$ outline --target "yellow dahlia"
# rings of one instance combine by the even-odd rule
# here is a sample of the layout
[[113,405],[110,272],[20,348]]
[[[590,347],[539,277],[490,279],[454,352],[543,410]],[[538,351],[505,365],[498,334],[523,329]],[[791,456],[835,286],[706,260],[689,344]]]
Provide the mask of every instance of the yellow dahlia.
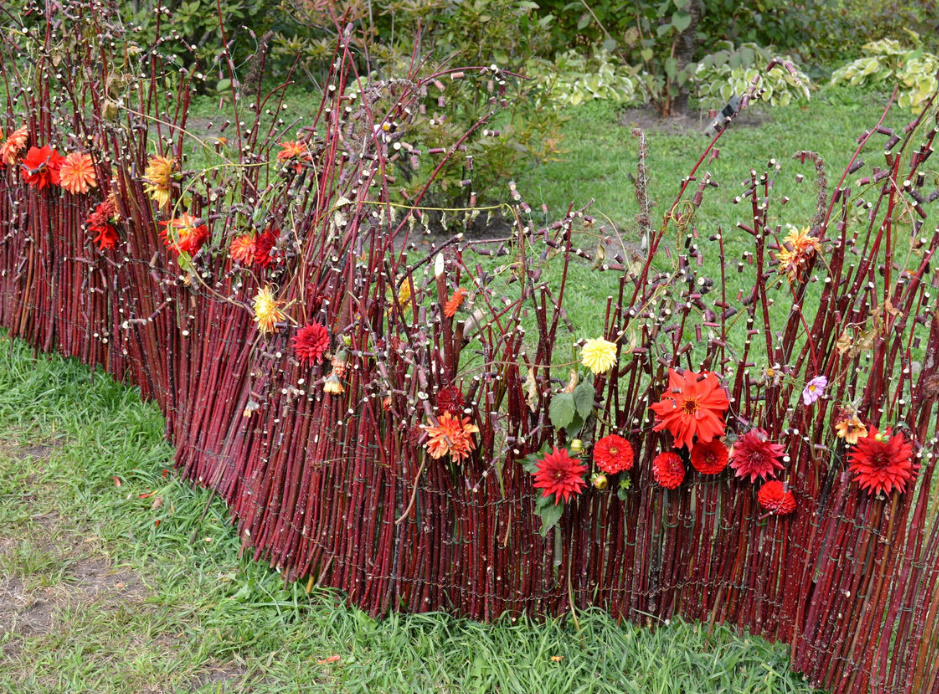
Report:
[[783,241],[779,254],[779,270],[781,274],[786,274],[790,282],[802,281],[804,272],[808,269],[811,260],[821,247],[821,243],[817,238],[810,236],[808,227],[798,230],[792,229]]
[[866,427],[857,416],[856,414],[851,414],[835,423],[836,434],[839,438],[843,438],[848,445],[856,445],[860,438],[864,438],[868,435],[868,431]]
[[274,298],[273,292],[271,288],[267,286],[260,289],[254,300],[254,319],[258,326],[259,331],[263,334],[267,334],[273,331],[276,323],[281,322],[285,320],[285,314],[279,309],[283,302]]
[[90,188],[97,188],[97,180],[93,161],[91,156],[86,153],[74,152],[67,155],[60,166],[60,183],[61,187],[74,195],[88,193]]
[[587,339],[582,349],[582,363],[590,369],[595,374],[605,373],[611,369],[617,362],[617,345],[600,337],[599,339]]
[[173,177],[176,167],[175,159],[159,156],[150,157],[144,176],[145,191],[159,206],[164,207],[168,205],[172,191]]

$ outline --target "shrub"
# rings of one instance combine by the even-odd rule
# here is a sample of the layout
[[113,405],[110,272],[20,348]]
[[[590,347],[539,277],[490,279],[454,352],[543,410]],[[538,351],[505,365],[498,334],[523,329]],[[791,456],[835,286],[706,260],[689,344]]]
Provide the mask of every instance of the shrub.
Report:
[[537,80],[542,90],[542,97],[556,107],[565,106],[575,106],[594,99],[611,101],[625,104],[645,100],[640,85],[640,79],[633,68],[628,67],[617,57],[603,49],[592,52],[589,56],[572,49],[555,55],[553,62],[538,58],[529,59],[525,72]]
[[913,48],[906,48],[899,41],[892,39],[883,39],[865,44],[863,48],[865,55],[836,70],[832,75],[831,84],[849,84],[853,86],[891,89],[895,86],[899,87],[898,103],[901,107],[909,108],[915,113],[921,112],[926,102],[939,85],[936,76],[939,69],[939,56],[922,50],[918,35],[909,32],[917,46]]
[[[774,105],[786,106],[794,99],[810,99],[811,79],[801,70],[795,67],[793,74],[786,70],[766,70],[767,66],[775,57],[771,52],[752,43],[746,43],[735,49],[731,42],[723,42],[718,45],[720,50],[703,58],[698,64],[695,74],[695,95],[706,103],[720,105],[727,102],[732,95],[743,95],[756,77],[761,79],[762,98]],[[782,59],[793,64],[790,56],[786,56]]]

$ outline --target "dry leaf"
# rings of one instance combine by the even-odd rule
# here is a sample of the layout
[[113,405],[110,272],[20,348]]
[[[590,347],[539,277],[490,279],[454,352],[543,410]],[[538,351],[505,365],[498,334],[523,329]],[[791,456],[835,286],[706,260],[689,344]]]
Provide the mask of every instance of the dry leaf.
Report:
[[578,381],[578,376],[575,370],[571,369],[569,373],[570,373],[570,379],[568,383],[560,392],[565,393],[572,393],[577,385]]
[[526,399],[529,409],[533,412],[537,411],[539,397],[534,368],[529,367],[527,377],[523,385],[526,395]]

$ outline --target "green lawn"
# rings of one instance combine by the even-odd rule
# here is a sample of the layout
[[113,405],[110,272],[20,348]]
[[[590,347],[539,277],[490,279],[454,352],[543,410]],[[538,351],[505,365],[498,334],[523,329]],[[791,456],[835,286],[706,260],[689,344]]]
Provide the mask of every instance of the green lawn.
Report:
[[162,439],[163,421],[154,404],[141,404],[137,389],[123,387],[72,360],[34,355],[22,342],[0,339],[0,611],[0,692],[30,693],[113,692],[522,692],[786,693],[812,691],[787,669],[786,649],[718,627],[709,637],[706,626],[674,623],[654,631],[616,623],[599,610],[581,614],[579,634],[570,619],[534,625],[525,620],[485,625],[437,614],[389,617],[380,622],[344,605],[340,594],[317,590],[307,597],[302,584],[286,585],[272,569],[238,556],[239,543],[222,503],[215,499],[200,522],[210,494],[180,481],[172,470],[170,446]]

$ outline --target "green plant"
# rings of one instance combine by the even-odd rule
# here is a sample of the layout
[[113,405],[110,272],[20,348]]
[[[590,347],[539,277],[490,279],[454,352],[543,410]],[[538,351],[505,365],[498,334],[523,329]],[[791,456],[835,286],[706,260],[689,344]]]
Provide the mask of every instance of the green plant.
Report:
[[537,80],[542,90],[542,97],[557,108],[564,106],[576,106],[591,100],[608,100],[618,103],[630,103],[643,100],[645,96],[641,89],[640,80],[635,71],[611,53],[602,48],[588,55],[573,49],[557,54],[552,62],[541,58],[532,58],[526,66],[527,74]]
[[831,84],[847,84],[860,87],[868,86],[890,88],[896,85],[899,89],[898,103],[901,107],[909,108],[915,113],[921,112],[927,99],[937,88],[936,74],[939,69],[939,56],[925,51],[922,47],[918,34],[908,32],[916,44],[915,48],[906,48],[898,40],[884,39],[865,44],[863,48],[865,55],[836,70],[832,75]]
[[695,74],[696,96],[704,102],[719,105],[726,103],[731,96],[745,93],[752,81],[759,76],[761,82],[762,98],[775,106],[786,106],[794,99],[810,100],[811,80],[803,71],[795,67],[790,57],[786,56],[782,59],[793,65],[793,73],[786,70],[765,70],[775,56],[767,50],[755,44],[747,43],[737,48],[730,42],[719,42],[718,51],[703,58],[698,64]]

